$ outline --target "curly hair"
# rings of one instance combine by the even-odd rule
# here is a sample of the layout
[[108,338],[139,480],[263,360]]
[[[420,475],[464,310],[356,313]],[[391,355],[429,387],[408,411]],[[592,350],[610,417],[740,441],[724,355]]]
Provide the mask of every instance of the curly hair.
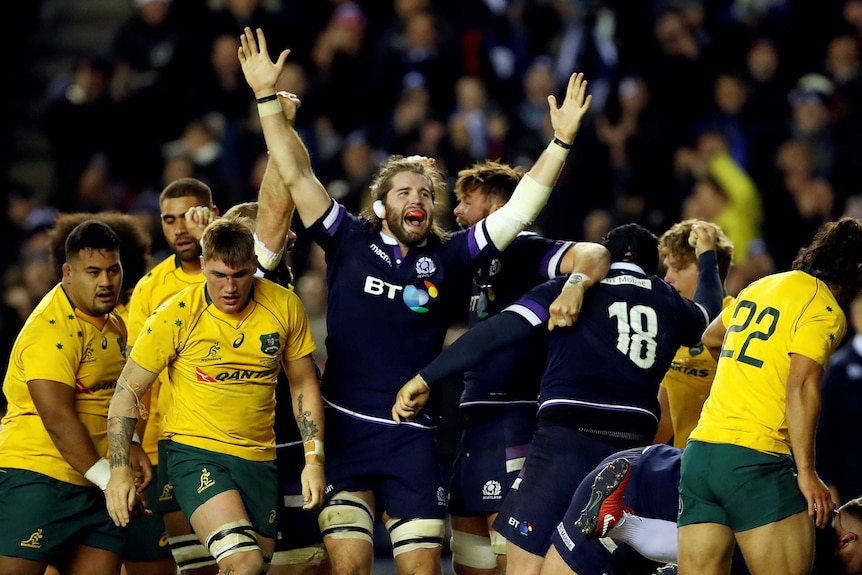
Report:
[[75,227],[87,220],[94,220],[106,224],[113,230],[120,240],[120,254],[123,271],[123,280],[121,289],[125,291],[134,288],[138,280],[148,271],[151,264],[151,238],[144,225],[138,217],[117,212],[102,212],[98,213],[63,213],[59,215],[49,237],[52,267],[58,279],[62,277],[62,265],[66,261],[65,246],[66,238]]
[[862,226],[855,218],[843,217],[836,221],[828,222],[820,227],[810,244],[801,250],[792,265],[792,269],[806,271],[838,289],[848,302],[854,298],[862,288]]
[[[676,223],[659,238],[659,254],[663,259],[669,255],[673,257],[679,262],[686,265],[697,262],[695,249],[689,245],[688,240],[694,225],[705,220],[692,218]],[[721,228],[715,225],[717,230],[716,247],[716,253],[719,273],[722,283],[726,278],[732,262],[734,247]]]
[[[423,176],[428,182],[434,200],[446,194],[446,182],[444,174],[436,167],[436,163],[434,159],[421,156],[412,156],[408,157],[392,155],[381,166],[370,187],[373,200],[385,202],[386,195],[391,190],[393,178],[398,174],[404,172],[412,172]],[[366,207],[359,215],[368,220],[375,231],[380,231],[383,221],[376,215],[371,207]],[[435,221],[431,228],[431,234],[440,240],[444,240],[449,236]]]

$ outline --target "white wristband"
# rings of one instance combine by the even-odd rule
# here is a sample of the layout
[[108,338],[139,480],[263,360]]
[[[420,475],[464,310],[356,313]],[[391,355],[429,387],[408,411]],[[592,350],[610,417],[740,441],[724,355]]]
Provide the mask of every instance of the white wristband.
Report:
[[132,444],[136,444],[140,445],[141,444],[141,440],[138,433],[135,431],[132,436],[131,439]]
[[282,113],[282,109],[280,101],[276,99],[257,104],[259,116],[264,117],[276,114]]
[[254,240],[255,254],[257,255],[260,266],[269,271],[276,269],[281,262],[284,252],[284,244],[282,244],[282,248],[279,252],[274,252],[268,249],[266,245],[262,242],[256,233],[254,235]]
[[90,467],[84,475],[86,479],[97,486],[103,491],[105,491],[111,476],[111,471],[109,462],[104,458],[100,458],[97,462]]
[[572,273],[569,277],[565,283],[564,287],[579,287],[584,288],[587,287],[583,284],[587,281],[591,279],[585,274],[581,273]]

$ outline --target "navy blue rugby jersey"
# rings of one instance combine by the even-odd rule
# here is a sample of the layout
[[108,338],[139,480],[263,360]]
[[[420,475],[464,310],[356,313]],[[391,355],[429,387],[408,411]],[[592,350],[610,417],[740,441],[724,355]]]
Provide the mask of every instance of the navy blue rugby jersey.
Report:
[[332,206],[308,231],[325,251],[327,267],[328,305],[327,312],[327,360],[322,387],[324,399],[332,407],[364,420],[389,425],[395,424],[391,417],[391,408],[399,389],[440,352],[455,306],[464,303],[456,297],[465,292],[457,285],[467,286],[481,259],[500,254],[488,237],[483,221],[468,229],[454,234],[444,243],[430,236],[424,245],[411,248],[403,257],[395,240],[370,230],[369,222],[352,215],[342,206],[333,201]]
[[[573,242],[548,239],[531,232],[521,232],[502,254],[483,263],[473,279],[469,321],[470,328],[500,312],[538,284],[559,275],[562,258]],[[510,404],[537,403],[539,383],[544,372],[547,346],[545,332],[536,331],[533,337],[495,351],[491,356],[477,364],[464,375],[464,391],[461,397],[461,407]]]
[[[540,424],[543,411],[556,407],[575,408],[581,417],[604,413],[605,420],[618,419],[610,427],[620,430],[620,422],[637,421],[637,432],[648,433],[650,426],[657,425],[660,410],[657,398],[659,385],[680,345],[692,346],[698,344],[708,323],[706,309],[680,295],[672,286],[656,276],[646,276],[638,265],[613,263],[606,278],[588,290],[576,324],[570,328],[553,330],[548,336],[548,358],[539,396]],[[548,322],[549,306],[559,294],[566,278],[555,278],[537,287],[504,311],[518,314],[535,326]],[[613,418],[608,417],[610,411],[618,415]],[[586,426],[594,428],[595,420]]]

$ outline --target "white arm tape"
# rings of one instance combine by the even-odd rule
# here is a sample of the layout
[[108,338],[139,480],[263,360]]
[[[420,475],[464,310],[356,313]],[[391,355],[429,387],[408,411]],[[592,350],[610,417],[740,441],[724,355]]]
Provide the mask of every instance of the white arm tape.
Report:
[[84,476],[87,480],[99,487],[103,491],[105,491],[111,476],[110,464],[105,458],[101,458],[88,469]]
[[504,250],[520,232],[532,223],[546,203],[553,188],[538,183],[527,173],[518,184],[510,200],[499,209],[488,216],[485,220],[485,225],[491,240],[499,250]]
[[284,244],[282,247],[277,253],[269,250],[255,232],[254,236],[255,252],[258,258],[258,262],[260,266],[267,270],[274,270],[281,262],[284,251]]
[[132,436],[131,439],[132,444],[136,444],[140,445],[141,444],[141,440],[139,434],[135,431]]

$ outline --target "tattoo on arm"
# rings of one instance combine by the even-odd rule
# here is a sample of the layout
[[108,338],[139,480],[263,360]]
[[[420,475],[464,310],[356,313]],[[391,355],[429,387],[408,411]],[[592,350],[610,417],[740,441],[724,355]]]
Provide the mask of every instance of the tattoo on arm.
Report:
[[130,466],[130,458],[129,454],[132,438],[137,420],[133,418],[118,416],[108,418],[108,426],[107,433],[109,446],[110,462],[111,467],[125,467]]
[[303,441],[307,441],[315,439],[319,431],[319,428],[311,418],[311,411],[303,411],[303,394],[300,393],[297,397],[297,412],[296,419]]

